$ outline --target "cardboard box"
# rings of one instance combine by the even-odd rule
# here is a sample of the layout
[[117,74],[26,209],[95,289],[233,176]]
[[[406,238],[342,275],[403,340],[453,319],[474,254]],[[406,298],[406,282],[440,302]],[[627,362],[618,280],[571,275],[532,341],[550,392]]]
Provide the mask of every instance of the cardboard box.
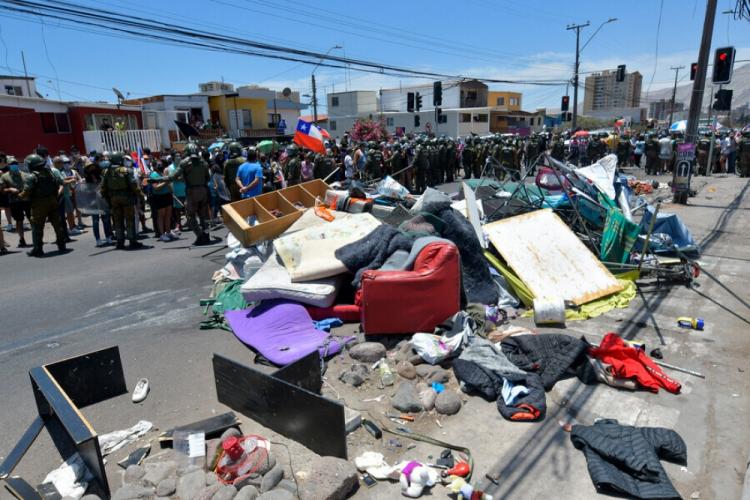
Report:
[[[301,217],[303,210],[299,209],[298,204],[306,208],[315,207],[316,197],[322,202],[329,187],[326,183],[320,180],[311,181],[229,204],[225,204],[222,208],[222,216],[225,224],[233,235],[246,247],[264,241],[269,241],[279,236]],[[280,211],[283,215],[276,217],[272,212]],[[248,223],[248,217],[255,221],[254,225]]]

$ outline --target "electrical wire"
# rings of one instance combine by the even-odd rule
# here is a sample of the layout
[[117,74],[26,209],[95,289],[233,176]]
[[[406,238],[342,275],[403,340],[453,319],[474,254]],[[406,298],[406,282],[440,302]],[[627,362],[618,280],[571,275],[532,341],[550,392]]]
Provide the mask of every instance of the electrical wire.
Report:
[[647,98],[654,79],[658,64],[658,60],[659,42],[662,19],[663,8],[664,0],[660,0],[660,5],[657,25],[655,47],[654,66],[652,74],[651,79],[647,88],[646,94]]

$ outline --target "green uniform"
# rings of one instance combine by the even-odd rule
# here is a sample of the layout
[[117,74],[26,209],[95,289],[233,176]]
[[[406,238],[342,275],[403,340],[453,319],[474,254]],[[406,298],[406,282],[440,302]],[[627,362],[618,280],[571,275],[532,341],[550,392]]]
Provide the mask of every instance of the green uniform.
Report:
[[193,156],[183,160],[169,179],[182,177],[186,185],[186,217],[189,225],[198,238],[197,244],[206,243],[209,217],[209,194],[208,183],[211,177],[209,165],[203,159]]
[[367,155],[366,166],[365,164],[367,178],[370,180],[382,178],[382,171],[384,162],[382,153],[378,148],[374,148],[367,151]]
[[426,151],[424,146],[418,145],[415,150],[415,154],[413,162],[416,179],[416,189],[418,193],[422,193],[426,189],[427,183],[427,175],[429,166],[429,162]]
[[65,236],[59,212],[58,193],[62,183],[60,179],[55,177],[49,169],[43,168],[28,175],[24,189],[18,196],[22,199],[28,199],[31,203],[31,216],[33,248],[32,253],[42,254],[44,225],[47,221],[51,223],[55,232],[57,245],[62,252],[65,248]]
[[298,156],[296,155],[293,157],[288,159],[285,166],[285,175],[288,185],[290,186],[298,184],[301,182],[301,163]]
[[454,181],[454,176],[456,175],[457,161],[455,145],[453,142],[449,142],[446,148],[446,164],[445,168],[446,182],[450,183]]
[[225,162],[223,169],[223,175],[225,184],[229,190],[232,203],[241,199],[240,189],[236,182],[237,172],[245,160],[242,156],[237,157],[231,158]]
[[742,178],[750,177],[750,134],[746,133],[737,146],[738,158],[738,170]]
[[703,138],[699,140],[696,150],[696,158],[698,166],[698,175],[707,175],[707,165],[708,155],[710,147],[710,140],[707,138]]
[[394,151],[389,161],[390,170],[392,174],[399,172],[396,180],[403,185],[409,189],[406,172],[400,172],[402,170],[406,167],[406,159],[403,152],[399,149]]
[[467,143],[462,152],[462,165],[464,172],[464,178],[471,178],[473,173],[474,157],[474,149],[471,143]]
[[565,150],[563,141],[558,138],[553,141],[551,151],[551,156],[555,159],[559,161],[563,161],[565,156]]
[[131,168],[120,165],[114,165],[104,170],[101,188],[102,196],[108,204],[113,218],[118,248],[123,248],[125,237],[125,232],[127,229],[127,238],[133,245],[137,242],[134,221],[136,199],[140,194],[140,190],[135,179]]

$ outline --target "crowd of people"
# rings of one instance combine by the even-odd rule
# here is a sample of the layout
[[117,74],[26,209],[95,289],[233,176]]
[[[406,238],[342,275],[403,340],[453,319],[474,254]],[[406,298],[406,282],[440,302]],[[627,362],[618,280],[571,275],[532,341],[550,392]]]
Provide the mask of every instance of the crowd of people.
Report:
[[[82,217],[88,217],[96,248],[112,245],[119,249],[144,249],[139,239],[152,232],[161,243],[178,240],[186,227],[195,233],[194,245],[210,245],[209,227],[220,222],[221,205],[314,179],[347,184],[353,181],[374,182],[390,175],[415,194],[422,193],[426,188],[461,179],[489,177],[518,179],[533,169],[541,153],[548,151],[553,158],[585,166],[608,154],[617,154],[619,167],[644,166],[649,176],[674,171],[677,146],[684,141],[680,133],[656,132],[641,133],[615,132],[592,133],[580,130],[557,134],[471,136],[461,140],[443,137],[407,136],[380,141],[355,140],[348,135],[326,142],[325,153],[315,153],[292,144],[277,144],[263,150],[226,140],[225,145],[206,148],[188,142],[182,151],[174,149],[156,154],[147,149],[140,152],[91,152],[85,156],[75,147],[52,156],[42,145],[22,162],[0,152],[0,210],[8,221],[5,231],[18,234],[18,247],[29,247],[25,232],[32,228],[31,256],[43,256],[43,227],[49,221],[55,231],[58,251],[67,252],[66,245],[86,227]],[[702,136],[697,147],[697,174],[738,171],[743,177],[750,176],[750,130],[741,134],[733,130],[717,135],[710,167],[708,163],[711,136]],[[0,254],[9,252],[0,230]],[[146,222],[149,212],[153,229]]]

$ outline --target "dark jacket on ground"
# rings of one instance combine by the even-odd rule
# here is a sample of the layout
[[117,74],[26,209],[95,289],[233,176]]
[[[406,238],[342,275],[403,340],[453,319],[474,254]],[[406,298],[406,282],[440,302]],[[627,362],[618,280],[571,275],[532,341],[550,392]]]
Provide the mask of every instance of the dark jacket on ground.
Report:
[[576,367],[585,360],[585,353],[588,346],[584,341],[568,335],[561,334],[516,335],[502,341],[502,350],[511,362],[520,368],[528,372],[534,372],[540,375],[545,390],[549,392],[558,380],[576,375]]
[[601,420],[590,426],[574,425],[572,429],[571,440],[575,447],[583,450],[591,478],[599,492],[626,495],[636,498],[649,499],[665,499],[680,498],[660,463],[662,459],[682,465],[687,464],[687,450],[684,441],[674,430],[663,428],[623,426],[615,420]]

